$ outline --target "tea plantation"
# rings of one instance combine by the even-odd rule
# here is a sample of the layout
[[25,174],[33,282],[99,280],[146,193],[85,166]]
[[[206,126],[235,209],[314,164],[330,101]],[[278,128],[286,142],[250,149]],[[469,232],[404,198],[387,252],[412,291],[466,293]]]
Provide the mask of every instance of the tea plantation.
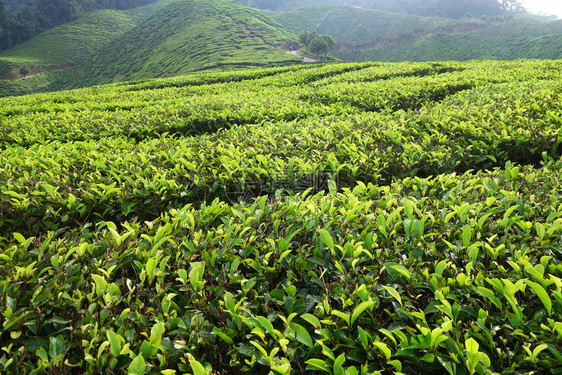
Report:
[[300,66],[202,74],[0,99],[0,374],[103,374],[507,374],[562,373],[562,61],[521,60],[508,62],[376,63]]

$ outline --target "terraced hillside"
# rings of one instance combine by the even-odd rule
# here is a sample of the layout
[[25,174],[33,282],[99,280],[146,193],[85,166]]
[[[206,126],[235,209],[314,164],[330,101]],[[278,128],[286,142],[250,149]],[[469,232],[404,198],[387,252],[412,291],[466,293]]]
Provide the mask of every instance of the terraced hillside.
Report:
[[463,33],[448,33],[442,32],[416,39],[399,43],[391,43],[355,52],[343,51],[334,55],[346,61],[424,61],[447,60],[493,59],[497,60],[529,58],[554,59],[562,59],[562,21],[552,21],[546,22],[529,18],[519,18],[500,24],[487,26],[471,32]]
[[295,40],[294,35],[285,30],[278,24],[257,12],[229,1],[221,0],[205,1],[199,0],[177,1],[156,13],[93,59],[91,64],[85,65],[86,83],[107,83],[113,80],[151,78],[175,75],[201,70],[238,68],[252,66],[268,66],[295,64],[303,59],[289,54],[279,47],[285,46],[288,51],[288,44]]
[[257,66],[264,67],[299,63],[303,58],[286,53],[288,43],[294,41],[296,37],[272,20],[255,11],[227,0],[202,1],[198,0],[161,0],[152,4],[125,11],[106,10],[95,12],[86,17],[71,23],[54,28],[29,41],[7,51],[0,52],[0,96],[13,95],[64,88],[74,88],[123,80],[169,76],[201,70],[216,69],[221,70]]
[[375,63],[302,66],[210,73],[0,99],[0,314],[0,373],[164,373],[332,374],[435,373],[462,374],[553,372],[562,371],[562,197],[560,187],[562,164],[562,61],[521,60],[507,62]]
[[389,12],[433,17],[438,16],[442,17],[459,19],[464,18],[469,14],[475,17],[485,16],[500,16],[512,14],[520,10],[517,5],[510,1],[478,0],[465,0],[457,2],[441,1],[413,0],[355,0],[351,1],[345,0],[234,0],[237,2],[252,7],[264,10],[275,11],[287,11],[292,9],[315,5],[335,5],[352,6],[358,8],[374,9]]
[[307,7],[293,9],[282,13],[268,13],[280,23],[298,35],[302,32],[315,30],[320,34],[329,34],[338,42],[338,50],[344,51],[368,49],[380,45],[418,39],[423,36],[440,32],[459,32],[475,30],[486,25],[478,20],[454,19],[427,17],[345,6],[327,5],[315,5]]
[[125,11],[104,10],[95,12],[74,22],[54,28],[42,34],[9,50],[0,52],[0,96],[30,93],[34,91],[47,90],[53,87],[57,81],[69,73],[67,69],[73,68],[90,55],[104,48],[116,38],[121,36],[140,22],[147,15],[142,11],[153,11],[156,5]]
[[546,17],[529,16],[505,17],[486,17],[482,19],[453,19],[417,16],[343,6],[325,6],[317,5],[278,13],[272,12],[266,13],[297,34],[306,30],[315,30],[319,33],[332,35],[337,42],[337,50],[331,54],[344,61],[387,61],[391,62],[410,61],[482,60],[493,59],[499,60],[529,58],[556,59],[562,58],[562,21],[556,21]]

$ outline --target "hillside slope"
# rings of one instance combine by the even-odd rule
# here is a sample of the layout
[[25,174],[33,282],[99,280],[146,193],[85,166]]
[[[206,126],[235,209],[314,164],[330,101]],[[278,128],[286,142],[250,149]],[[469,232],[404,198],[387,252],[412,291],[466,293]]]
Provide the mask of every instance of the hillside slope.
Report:
[[239,3],[249,6],[265,10],[276,11],[287,11],[292,9],[305,7],[311,5],[339,5],[354,6],[360,8],[374,9],[383,11],[432,17],[437,15],[448,18],[463,18],[468,14],[478,17],[483,15],[492,16],[503,15],[521,11],[520,7],[507,1],[485,0],[464,0],[460,1],[442,0],[357,0],[351,1],[347,0],[234,0]]
[[123,10],[143,6],[159,0],[17,0],[13,1],[0,0],[0,50],[8,49],[28,40],[41,33],[52,28],[78,19],[93,11],[103,9]]
[[106,9],[92,12],[76,21],[51,29],[32,39],[8,50],[0,52],[0,76],[6,70],[5,66],[11,62],[19,68],[23,67],[25,63],[29,64],[28,68],[49,67],[66,64],[75,63],[80,59],[104,47],[125,32],[130,30],[159,9],[171,3],[174,0],[161,0],[156,3],[128,10],[119,11]]
[[344,61],[411,61],[538,58],[558,59],[562,57],[562,21],[555,21],[550,18],[524,15],[515,17],[485,17],[481,19],[450,19],[438,17],[425,17],[387,12],[353,7],[316,5],[280,13],[266,13],[297,35],[304,30],[315,30],[319,33],[332,35],[337,42],[337,51],[331,54]]
[[0,52],[0,96],[15,95],[35,92],[52,90],[60,80],[68,81],[68,77],[71,73],[68,69],[73,68],[85,61],[141,22],[159,9],[172,2],[172,0],[161,0],[152,4],[128,10],[119,11],[113,10],[102,10],[94,12],[73,22],[53,28],[11,49]]
[[387,43],[418,38],[422,36],[437,32],[469,30],[474,30],[484,25],[478,20],[464,20],[430,17],[425,17],[352,7],[332,5],[314,5],[308,7],[300,8],[272,15],[273,18],[297,35],[306,30],[331,35],[338,42],[338,48],[343,50],[354,49],[364,49]]
[[504,24],[494,25],[473,32],[457,33],[441,33],[399,43],[390,43],[386,45],[360,51],[341,51],[333,54],[337,57],[345,61],[432,61],[488,59],[496,60],[537,58],[542,59],[562,59],[562,21],[555,21],[547,23],[539,22],[529,19],[514,19]]
[[230,69],[239,67],[284,65],[302,62],[302,58],[288,54],[278,47],[289,41],[295,41],[295,36],[271,19],[254,10],[226,0],[161,0],[153,4],[125,11],[106,10],[95,12],[77,21],[54,28],[14,48],[0,53],[0,96],[14,95],[99,84],[122,80],[161,77],[209,69]]
[[291,64],[300,62],[302,58],[288,54],[278,47],[295,40],[295,36],[270,19],[258,12],[230,1],[222,0],[205,1],[201,0],[177,1],[157,12],[92,59],[82,70],[84,77],[81,81],[87,84],[107,83],[112,81],[161,77],[216,68],[225,69],[252,66],[267,66]]

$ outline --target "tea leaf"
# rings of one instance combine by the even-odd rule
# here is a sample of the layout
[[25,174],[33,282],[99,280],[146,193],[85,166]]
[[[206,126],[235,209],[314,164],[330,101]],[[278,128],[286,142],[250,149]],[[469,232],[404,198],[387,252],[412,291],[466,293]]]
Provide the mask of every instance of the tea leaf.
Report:
[[355,308],[352,314],[350,322],[350,325],[354,325],[353,324],[358,317],[367,309],[368,309],[372,308],[375,304],[375,302],[373,301],[363,301]]
[[333,371],[334,375],[345,375],[344,371],[342,366],[346,359],[345,356],[345,354],[341,354],[341,355],[337,357],[335,361],[334,360]]
[[479,344],[472,338],[468,338],[465,342],[465,346],[467,351],[474,354],[478,353],[479,348]]
[[549,315],[551,315],[552,311],[552,301],[547,292],[540,284],[527,280],[526,283],[533,291],[539,298],[545,307]]
[[323,243],[331,250],[335,249],[334,248],[334,243],[332,237],[329,232],[324,229],[319,229],[318,231],[320,235],[320,237]]
[[199,362],[193,358],[190,358],[190,359],[189,363],[194,374],[195,375],[207,375],[207,372],[203,365]]
[[373,344],[374,346],[383,352],[384,356],[388,359],[390,359],[392,354],[391,350],[390,349],[385,343],[378,341],[374,341]]
[[145,361],[142,355],[139,354],[139,355],[132,360],[128,368],[128,374],[131,375],[144,375],[146,366]]
[[108,285],[104,278],[101,276],[94,274],[92,274],[92,279],[94,280],[96,288],[96,292],[98,296],[106,290]]
[[52,359],[58,356],[63,354],[65,351],[65,344],[64,337],[60,335],[59,336],[53,337],[50,338],[50,342],[49,355]]
[[121,336],[114,332],[110,330],[109,329],[106,333],[108,339],[110,344],[110,349],[112,356],[116,357],[119,356],[122,349],[121,344],[121,340],[122,340]]
[[203,280],[203,276],[205,269],[205,262],[196,262],[191,264],[191,269],[189,273],[189,279],[192,286],[194,290],[198,292],[202,290],[205,284]]
[[293,331],[295,331],[296,335],[296,339],[301,343],[305,345],[310,348],[313,346],[313,342],[311,337],[310,335],[305,328],[300,325],[296,323],[291,323],[290,326]]
[[393,297],[402,305],[402,301],[400,296],[397,290],[392,287],[383,285],[382,288],[383,288]]

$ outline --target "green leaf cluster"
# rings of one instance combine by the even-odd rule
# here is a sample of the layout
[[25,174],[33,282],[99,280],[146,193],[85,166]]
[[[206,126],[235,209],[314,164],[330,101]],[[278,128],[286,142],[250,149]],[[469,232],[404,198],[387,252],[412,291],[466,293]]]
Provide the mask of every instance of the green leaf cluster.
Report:
[[[560,61],[523,61],[413,64],[350,64],[202,75],[0,100],[2,111],[0,155],[0,373],[124,372],[289,374],[303,372],[344,374],[423,373],[478,374],[495,373],[556,372],[562,361],[562,197],[560,191]],[[319,171],[332,172],[326,187],[273,193],[238,202],[228,195],[244,181],[274,181],[278,183]],[[189,133],[173,129],[174,113],[179,115],[182,99],[188,112],[193,99],[210,107],[184,114]],[[226,118],[213,129],[195,126],[194,118],[207,125],[227,112],[242,120],[231,123]],[[145,132],[128,133],[145,114],[152,122]],[[123,108],[113,111],[107,108],[112,103]]]

